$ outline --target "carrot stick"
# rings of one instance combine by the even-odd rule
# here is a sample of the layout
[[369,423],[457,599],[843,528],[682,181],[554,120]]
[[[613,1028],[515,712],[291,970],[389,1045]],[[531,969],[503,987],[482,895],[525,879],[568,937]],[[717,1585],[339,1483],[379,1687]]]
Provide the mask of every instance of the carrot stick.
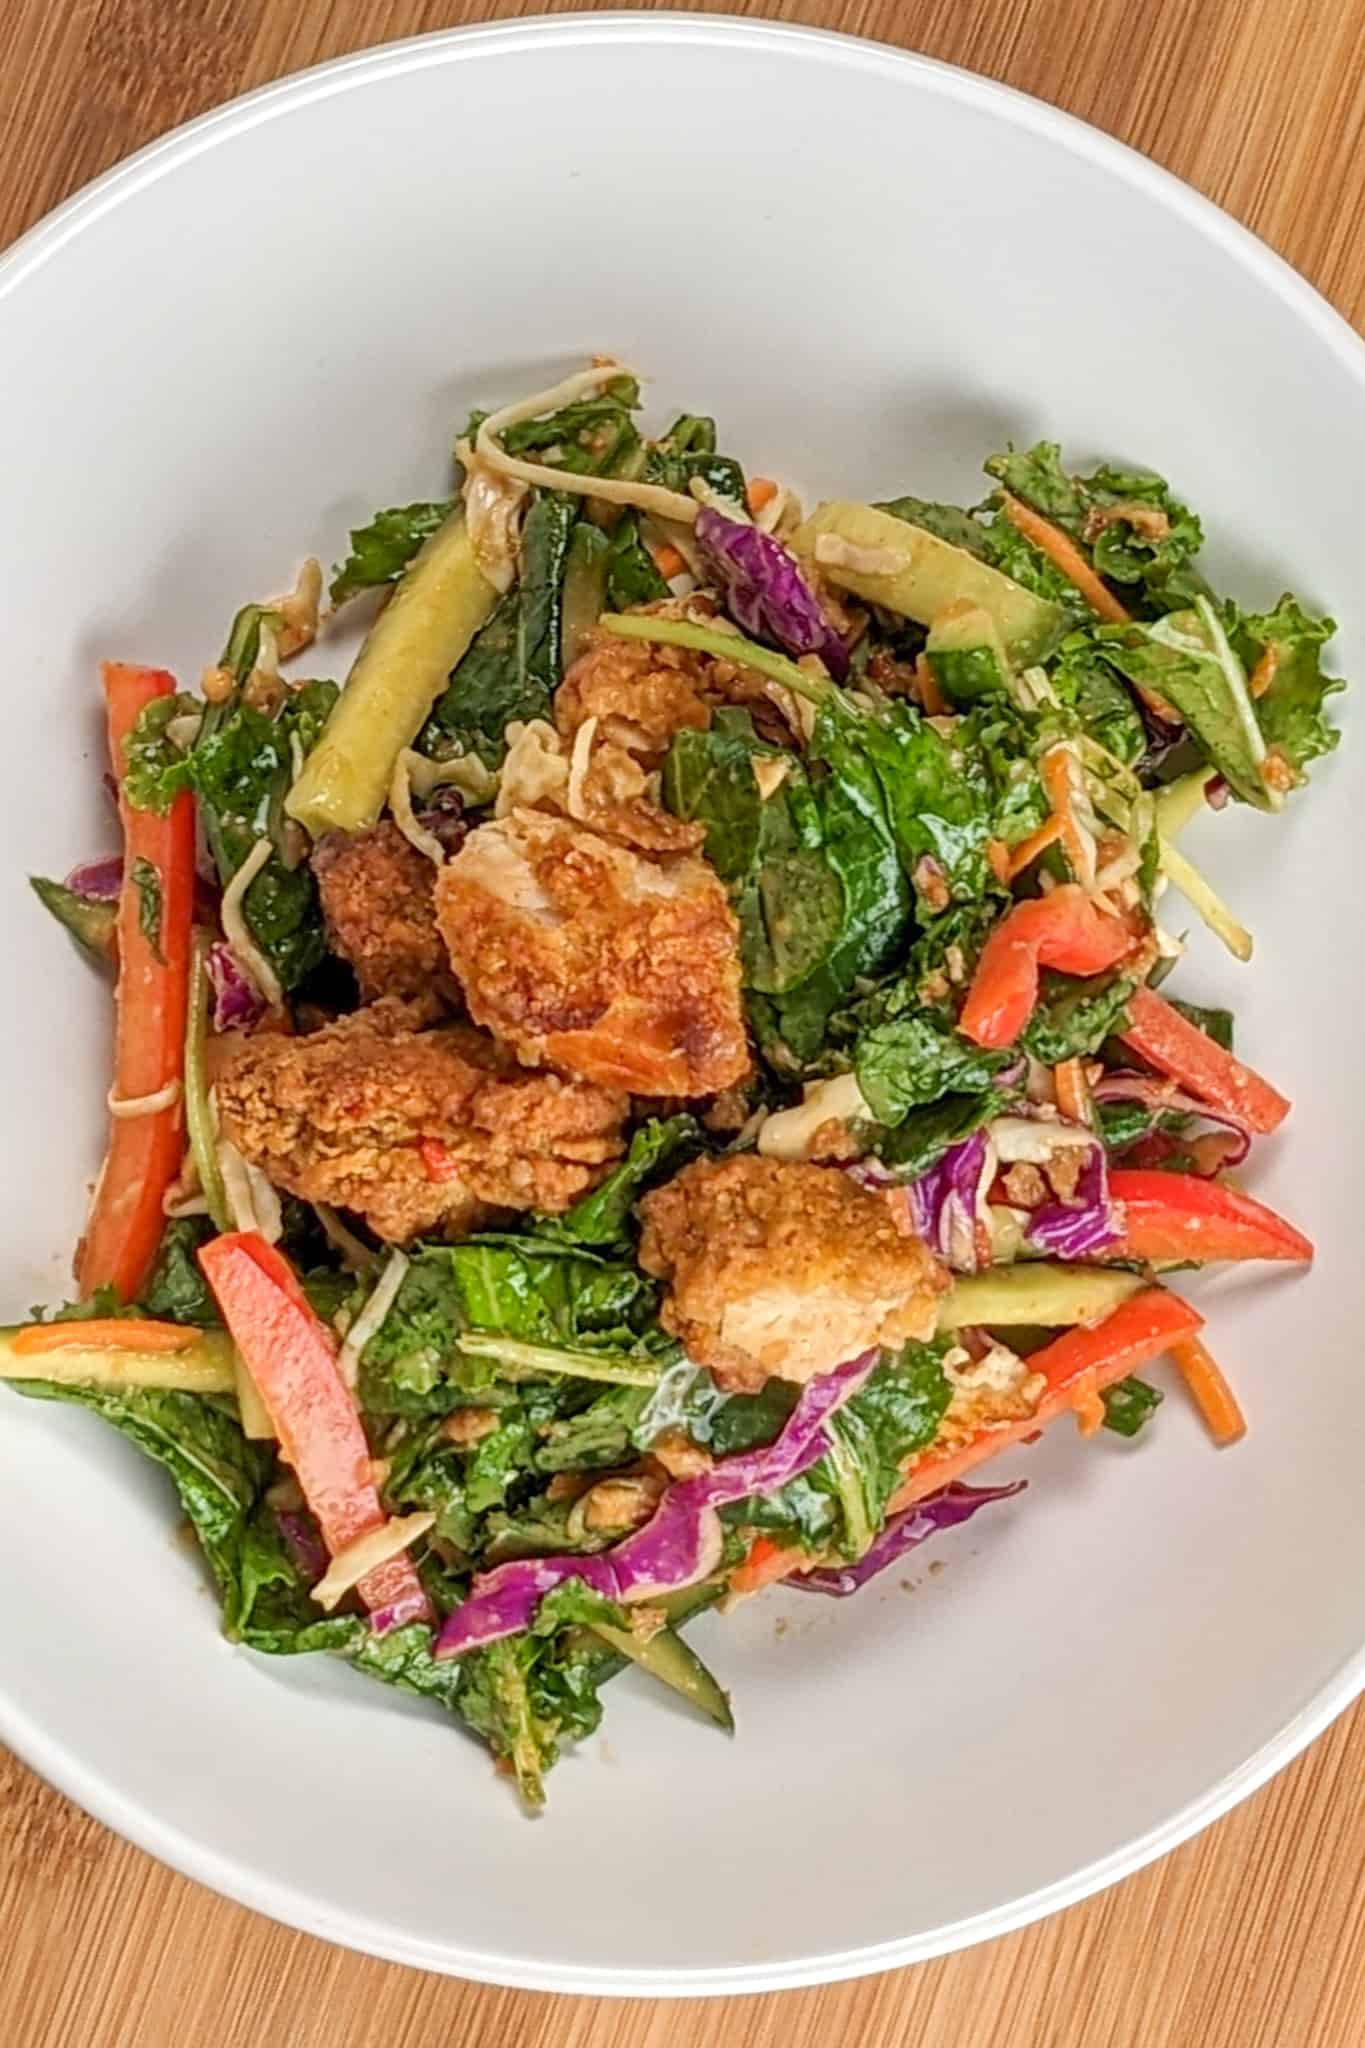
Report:
[[1131,616],[1095,572],[1071,538],[1031,507],[1007,491],[1000,494],[1007,517],[1018,531],[1044,554],[1078,590],[1099,617],[1110,623],[1127,623]]
[[742,1595],[752,1594],[796,1572],[810,1569],[816,1561],[799,1546],[781,1546],[760,1534],[755,1539],[746,1558],[731,1572],[730,1591]]
[[670,543],[662,543],[651,550],[653,561],[659,573],[665,581],[669,581],[685,571],[687,566],[685,558],[677,548]]
[[199,1331],[185,1326],[142,1318],[94,1318],[28,1326],[15,1333],[10,1347],[15,1355],[28,1355],[72,1349],[112,1349],[146,1353],[169,1353],[189,1349],[198,1341]]
[[1060,818],[1054,814],[1036,831],[1010,851],[1006,879],[1011,881],[1017,878],[1036,858],[1062,836],[1062,826]]
[[1262,697],[1269,688],[1277,673],[1279,662],[1279,651],[1275,643],[1266,643],[1248,679],[1248,690],[1253,699]]
[[1081,1059],[1071,1058],[1059,1063],[1053,1070],[1053,1076],[1057,1105],[1064,1115],[1074,1121],[1088,1125],[1092,1121],[1090,1099]]
[[1087,885],[1093,882],[1095,873],[1093,847],[1088,843],[1077,822],[1074,809],[1074,788],[1072,780],[1072,755],[1066,746],[1060,745],[1048,750],[1039,761],[1039,772],[1054,815],[1059,820],[1061,841],[1076,880]]
[[[107,1285],[125,1302],[135,1298],[155,1253],[163,1228],[162,1198],[179,1168],[183,1142],[184,1116],[182,1083],[194,886],[194,800],[187,792],[175,798],[166,816],[132,807],[122,792],[125,742],[146,704],[176,688],[168,672],[108,662],[103,669],[112,767],[119,786],[126,859],[118,925],[120,967],[116,998],[114,1099],[131,1103],[176,1088],[165,1107],[113,1118],[108,1152],[77,1261],[77,1282],[86,1296]],[[150,926],[145,912],[148,899],[156,906]]]
[[1230,1386],[1213,1356],[1198,1336],[1189,1336],[1170,1345],[1169,1350],[1215,1443],[1222,1447],[1239,1440],[1246,1432],[1245,1418]]
[[948,706],[939,686],[931,664],[922,651],[916,658],[915,671],[924,713],[929,716],[941,716],[947,712]]
[[777,494],[779,487],[774,480],[764,477],[755,477],[749,481],[746,491],[746,503],[751,514],[757,515],[770,503]]

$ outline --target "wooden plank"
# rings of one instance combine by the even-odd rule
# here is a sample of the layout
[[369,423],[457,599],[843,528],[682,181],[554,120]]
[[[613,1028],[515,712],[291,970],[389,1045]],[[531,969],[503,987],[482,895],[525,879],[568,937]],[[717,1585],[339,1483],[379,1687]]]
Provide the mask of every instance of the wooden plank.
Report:
[[[345,1954],[218,1900],[121,1843],[0,1752],[0,2038],[11,2048],[420,2048],[445,2039],[493,2048],[651,2048],[812,2048],[831,2040],[979,2048],[1359,2048],[1365,2009],[1365,1709],[1355,1710],[1251,1802],[1159,1865],[1043,1925],[920,1969],[826,1990],[687,2006],[539,1998],[459,1984]],[[765,15],[880,37],[977,69],[1072,109],[1154,157],[1237,214],[1315,281],[1356,325],[1365,322],[1365,255],[1356,226],[1365,213],[1365,0],[1167,0],[1159,9],[1110,0],[733,0],[693,11]],[[455,22],[570,10],[555,0],[484,6],[426,0],[80,0],[9,0],[0,101],[0,244],[127,151],[240,90],[344,51]]]

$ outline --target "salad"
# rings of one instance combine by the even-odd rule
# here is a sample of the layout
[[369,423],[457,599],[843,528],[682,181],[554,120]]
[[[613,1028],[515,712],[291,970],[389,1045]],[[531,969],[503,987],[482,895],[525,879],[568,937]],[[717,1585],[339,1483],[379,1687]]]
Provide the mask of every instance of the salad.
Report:
[[[853,1595],[934,1535],[1020,1493],[976,1468],[1069,1415],[1084,1437],[1146,1433],[1164,1396],[1146,1368],[1167,1359],[1221,1445],[1244,1429],[1236,1397],[1171,1277],[1216,1260],[1310,1261],[1312,1245],[1243,1185],[1251,1141],[1280,1127],[1290,1102],[1234,1049],[1232,1016],[1172,991],[1192,918],[1247,961],[1252,936],[1180,847],[1183,828],[1204,808],[1284,809],[1335,742],[1321,653],[1334,628],[1289,597],[1258,613],[1212,591],[1199,566],[1201,522],[1158,475],[1113,465],[1074,475],[1052,443],[990,455],[981,504],[836,499],[806,514],[789,485],[748,473],[701,414],[645,436],[635,378],[611,359],[467,422],[450,497],[379,511],[323,586],[311,559],[285,596],[243,606],[195,694],[162,670],[109,662],[102,677],[122,848],[33,889],[115,987],[109,1150],[75,1262],[77,1300],[0,1332],[0,1374],[21,1394],[93,1409],[168,1472],[218,1587],[226,1636],[258,1654],[327,1653],[441,1705],[484,1740],[532,1807],[559,1748],[597,1727],[603,1683],[633,1664],[728,1731],[729,1696],[685,1636],[690,1619],[779,1583],[815,1597]],[[331,615],[368,604],[368,627],[343,689],[316,674]]]

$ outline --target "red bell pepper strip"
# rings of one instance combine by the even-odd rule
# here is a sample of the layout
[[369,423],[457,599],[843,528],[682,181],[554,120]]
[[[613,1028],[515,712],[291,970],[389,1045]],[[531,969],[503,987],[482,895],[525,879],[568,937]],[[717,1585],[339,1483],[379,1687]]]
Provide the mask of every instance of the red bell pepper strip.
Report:
[[1046,895],[1016,904],[991,933],[982,952],[957,1027],[963,1035],[985,1048],[1002,1049],[1012,1045],[1028,1022],[1037,1003],[1040,971],[1043,967],[1079,976],[1094,975],[1116,965],[1135,945],[1134,933],[1123,919],[1097,908],[1076,884],[1066,884]]
[[1314,1246],[1300,1231],[1259,1201],[1217,1181],[1169,1171],[1117,1168],[1110,1173],[1110,1193],[1122,1207],[1124,1239],[1107,1256],[1150,1261],[1277,1260],[1307,1263],[1314,1258]]
[[[108,1285],[123,1302],[136,1298],[156,1251],[164,1226],[162,1198],[179,1170],[184,1142],[183,1061],[195,871],[194,800],[187,792],[174,800],[166,817],[131,807],[122,793],[124,742],[147,703],[176,689],[173,677],[164,671],[106,662],[103,672],[109,743],[125,840],[124,878],[119,903],[114,1075],[114,1099],[128,1101],[158,1095],[175,1084],[176,1099],[160,1110],[113,1118],[109,1147],[75,1269],[82,1295]],[[144,897],[157,905],[154,929],[144,930]]]
[[[386,1520],[372,1476],[369,1448],[355,1402],[339,1368],[335,1338],[311,1307],[287,1261],[258,1233],[223,1234],[200,1248],[199,1258],[230,1332],[270,1416],[285,1460],[291,1465],[333,1557]],[[369,1572],[357,1587],[371,1613],[384,1613],[387,1627],[418,1619],[431,1622],[432,1612],[411,1559],[402,1553]]]
[[1275,1130],[1288,1113],[1292,1104],[1260,1075],[1230,1054],[1153,990],[1143,988],[1134,995],[1129,1007],[1129,1023],[1118,1035],[1151,1066],[1177,1081],[1181,1087],[1207,1104],[1245,1122],[1253,1131],[1264,1134]]
[[999,1452],[1031,1437],[1074,1406],[1078,1392],[1085,1396],[1095,1394],[1203,1327],[1203,1317],[1185,1301],[1161,1288],[1151,1288],[1130,1297],[1096,1325],[1071,1329],[1028,1357],[1030,1371],[1043,1373],[1046,1384],[1033,1415],[1019,1422],[986,1428],[966,1444],[936,1457],[932,1449],[922,1455],[888,1506],[892,1513],[962,1478],[972,1468]]

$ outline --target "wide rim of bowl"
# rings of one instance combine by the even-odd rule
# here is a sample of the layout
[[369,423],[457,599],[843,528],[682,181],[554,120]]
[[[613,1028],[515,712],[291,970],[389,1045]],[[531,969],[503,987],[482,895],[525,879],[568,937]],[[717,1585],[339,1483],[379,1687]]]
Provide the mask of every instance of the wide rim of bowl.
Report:
[[[779,49],[792,56],[900,78],[922,90],[982,108],[1120,176],[1215,242],[1286,304],[1339,359],[1365,392],[1365,341],[1299,272],[1211,201],[1130,147],[1078,118],[1015,89],[929,57],[868,39],[776,22],[671,11],[548,16],[446,29],[342,56],[253,90],[182,125],[108,170],[47,215],[0,255],[0,301],[98,219],[202,152],[298,107],[344,93],[374,80],[512,50],[626,41]],[[1365,1648],[1362,1643],[1275,1736],[1201,1794],[1141,1836],[1063,1878],[990,1910],[918,1935],[771,1964],[703,1968],[692,1971],[592,1967],[486,1952],[410,1937],[385,1923],[345,1910],[183,1832],[164,1816],[125,1796],[0,1692],[0,1738],[46,1780],[111,1829],[187,1877],[271,1918],[340,1945],[414,1967],[514,1988],[594,1996],[698,1997],[792,1989],[877,1973],[940,1956],[1020,1928],[1088,1897],[1169,1852],[1231,1809],[1301,1752],[1365,1689]]]

